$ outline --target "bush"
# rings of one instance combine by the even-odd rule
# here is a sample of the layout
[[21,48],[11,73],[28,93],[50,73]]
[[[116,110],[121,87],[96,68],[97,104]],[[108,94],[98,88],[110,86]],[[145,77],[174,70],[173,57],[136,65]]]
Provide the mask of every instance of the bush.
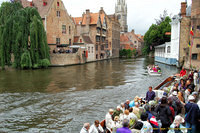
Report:
[[28,69],[32,67],[32,64],[30,54],[28,50],[27,50],[22,54],[21,58],[21,62],[20,62],[22,70],[23,69]]
[[47,59],[42,59],[44,60],[40,60],[40,67],[45,68],[46,68],[50,65],[50,61]]

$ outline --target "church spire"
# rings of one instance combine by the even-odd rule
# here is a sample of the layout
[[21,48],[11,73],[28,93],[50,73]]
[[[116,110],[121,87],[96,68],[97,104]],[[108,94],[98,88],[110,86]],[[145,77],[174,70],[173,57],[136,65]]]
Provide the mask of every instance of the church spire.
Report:
[[127,32],[128,31],[127,20],[127,7],[126,0],[117,0],[117,4],[115,6],[115,15],[116,15],[121,26],[121,32]]

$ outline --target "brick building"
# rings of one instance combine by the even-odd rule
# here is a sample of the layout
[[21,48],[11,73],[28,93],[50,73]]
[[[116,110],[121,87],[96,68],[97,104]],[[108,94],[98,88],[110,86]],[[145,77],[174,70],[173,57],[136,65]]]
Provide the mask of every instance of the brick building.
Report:
[[132,43],[135,50],[136,48],[137,53],[139,54],[137,55],[142,55],[142,49],[144,45],[144,43],[143,36],[139,34],[135,34],[135,32],[133,29],[131,32],[123,33],[128,36],[129,39]]
[[34,0],[30,1],[24,0],[20,0],[24,8],[25,7],[36,7],[43,21],[44,27],[46,31],[47,37],[47,42],[51,49],[51,51],[58,45],[72,45],[72,44],[74,40],[74,33],[75,27],[74,23],[72,19],[67,12],[67,11],[62,1],[63,0]]
[[125,50],[131,49],[131,50],[135,49],[134,45],[129,38],[127,34],[123,33],[120,35],[120,49],[127,49]]
[[109,51],[105,49],[108,49],[107,31],[107,27],[106,16],[105,11],[104,13],[103,8],[101,8],[101,10],[97,13],[93,13],[88,9],[87,8],[86,13],[84,13],[83,12],[82,17],[73,18],[74,22],[76,26],[76,27],[75,35],[78,36],[82,35],[85,36],[89,36],[91,40],[95,46],[95,50],[96,58],[97,60],[102,59],[108,58],[110,55]]
[[120,43],[120,32],[121,30],[119,21],[118,21],[116,16],[114,15],[106,15],[107,24],[108,28],[107,30],[108,46],[107,50],[110,50],[110,55],[112,58],[119,57]]
[[[191,13],[189,14],[187,14],[187,4],[186,2],[182,2],[181,5],[181,17],[182,15],[180,30],[180,54],[179,61],[180,59],[180,64],[184,65],[186,68],[190,68],[190,64],[192,67],[199,68],[200,68],[200,1],[198,0],[193,0],[192,3],[191,9]],[[191,33],[190,35],[191,27],[193,27],[193,31],[194,35],[192,37]],[[190,47],[188,47],[189,41],[192,42],[193,39],[193,45]]]

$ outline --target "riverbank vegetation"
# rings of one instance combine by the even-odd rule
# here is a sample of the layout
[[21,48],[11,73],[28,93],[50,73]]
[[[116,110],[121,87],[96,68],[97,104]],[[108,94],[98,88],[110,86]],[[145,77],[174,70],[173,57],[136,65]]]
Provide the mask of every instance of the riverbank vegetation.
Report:
[[120,50],[119,53],[120,58],[124,58],[122,57],[128,58],[132,58],[133,56],[136,57],[137,56],[137,52],[136,49],[131,50],[131,49],[126,50],[128,49],[126,49],[122,49],[124,50]]
[[148,31],[145,33],[144,38],[144,44],[145,44],[143,49],[142,52],[144,55],[148,55],[151,51],[154,51],[154,47],[158,45],[164,44],[165,42],[169,42],[170,40],[170,36],[165,34],[167,32],[171,32],[171,24],[170,26],[171,19],[168,15],[166,9],[163,14],[162,16],[161,14],[159,19],[156,19],[156,23],[151,25]]
[[4,2],[1,4],[0,11],[0,64],[1,68],[5,69],[5,66],[12,66],[15,68],[26,69],[35,68],[39,68],[48,67],[50,64],[49,49],[47,42],[46,32],[45,32],[42,20],[36,8],[26,7],[28,8],[23,8],[21,4],[18,2]]

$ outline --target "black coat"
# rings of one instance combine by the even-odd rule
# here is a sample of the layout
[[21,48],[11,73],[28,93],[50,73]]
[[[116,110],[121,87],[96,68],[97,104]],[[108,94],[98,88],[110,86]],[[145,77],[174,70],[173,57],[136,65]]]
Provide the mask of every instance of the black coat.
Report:
[[191,102],[187,103],[185,106],[186,115],[185,119],[187,123],[188,121],[188,123],[196,125],[198,122],[198,121],[200,114],[200,110],[197,104],[195,103],[189,103]]
[[164,125],[170,125],[171,123],[170,119],[171,113],[171,111],[168,105],[165,105],[162,104],[158,105],[158,106],[155,110],[156,113],[157,111],[157,119],[161,120],[161,123]]

